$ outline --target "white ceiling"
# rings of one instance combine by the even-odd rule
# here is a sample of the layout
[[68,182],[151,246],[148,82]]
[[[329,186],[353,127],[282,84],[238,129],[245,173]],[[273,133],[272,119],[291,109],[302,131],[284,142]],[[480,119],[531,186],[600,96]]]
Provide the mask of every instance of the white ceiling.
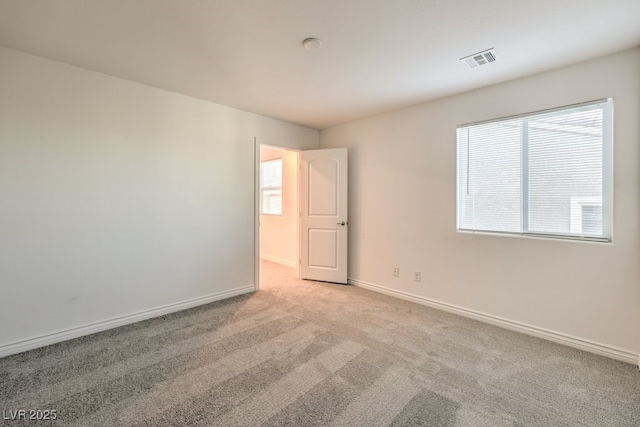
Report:
[[[528,75],[640,45],[640,0],[0,0],[0,45],[89,69],[210,101],[320,129],[365,116]],[[493,47],[500,61],[472,70],[463,67],[458,58]],[[300,43],[309,36],[323,39],[323,48],[313,51],[305,50]]]

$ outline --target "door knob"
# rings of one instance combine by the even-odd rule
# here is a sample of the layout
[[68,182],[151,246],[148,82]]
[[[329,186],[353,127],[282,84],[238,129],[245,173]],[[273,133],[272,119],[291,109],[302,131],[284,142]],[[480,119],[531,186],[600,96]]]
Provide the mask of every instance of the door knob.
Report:
[[347,222],[343,221],[342,222],[338,222],[337,225],[339,225],[344,226],[348,224]]

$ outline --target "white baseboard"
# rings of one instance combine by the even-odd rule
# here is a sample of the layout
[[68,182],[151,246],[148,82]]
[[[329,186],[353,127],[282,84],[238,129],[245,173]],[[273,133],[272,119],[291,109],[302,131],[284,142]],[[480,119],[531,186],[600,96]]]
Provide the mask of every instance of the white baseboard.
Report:
[[297,266],[295,262],[267,255],[262,255],[261,253],[260,258],[261,259],[275,263],[289,267],[294,268],[298,267]]
[[542,328],[503,318],[442,302],[385,287],[355,279],[349,277],[348,282],[353,285],[414,302],[437,309],[449,312],[486,323],[512,330],[561,344],[628,363],[640,365],[640,355],[618,348],[580,338]]
[[91,334],[175,312],[221,300],[255,291],[256,285],[249,285],[231,290],[216,293],[154,308],[89,324],[31,338],[14,342],[8,344],[0,345],[0,358],[11,355]]

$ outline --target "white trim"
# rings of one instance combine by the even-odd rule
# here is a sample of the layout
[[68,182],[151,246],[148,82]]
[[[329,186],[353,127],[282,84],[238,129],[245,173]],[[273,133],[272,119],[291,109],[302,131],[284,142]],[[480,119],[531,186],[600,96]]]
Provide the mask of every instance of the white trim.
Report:
[[260,145],[257,140],[257,137],[254,137],[254,204],[253,208],[254,214],[254,281],[255,291],[258,291],[260,286],[260,265],[259,261],[260,251],[260,202],[259,198],[260,176]]
[[274,257],[267,255],[262,254],[261,253],[260,258],[261,259],[275,263],[296,269],[297,265],[294,261],[285,260],[280,258]]
[[0,358],[45,346],[84,336],[133,323],[198,306],[256,291],[256,287],[252,284],[231,290],[219,292],[204,296],[145,310],[134,313],[63,330],[6,344],[0,346]]
[[569,335],[507,319],[423,297],[355,279],[349,278],[347,283],[357,286],[434,308],[490,324],[519,332],[603,356],[640,366],[640,355],[629,351]]
[[295,219],[296,221],[296,231],[297,229],[296,238],[296,258],[295,262],[296,276],[297,280],[301,278],[301,255],[302,251],[301,246],[301,217],[302,207],[301,202],[302,196],[301,191],[302,191],[300,183],[301,183],[301,162],[302,156],[300,151],[298,150],[296,160],[296,190],[297,194],[296,213]]

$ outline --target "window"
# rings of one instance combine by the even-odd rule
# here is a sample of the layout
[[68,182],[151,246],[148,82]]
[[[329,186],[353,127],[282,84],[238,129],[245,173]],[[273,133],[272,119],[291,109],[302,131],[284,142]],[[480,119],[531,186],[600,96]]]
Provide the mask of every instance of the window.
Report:
[[609,99],[521,116],[457,127],[457,230],[468,231],[493,232],[604,241],[611,241],[612,169],[612,100]]
[[278,215],[282,215],[282,159],[263,161],[260,165],[260,212],[263,214]]

